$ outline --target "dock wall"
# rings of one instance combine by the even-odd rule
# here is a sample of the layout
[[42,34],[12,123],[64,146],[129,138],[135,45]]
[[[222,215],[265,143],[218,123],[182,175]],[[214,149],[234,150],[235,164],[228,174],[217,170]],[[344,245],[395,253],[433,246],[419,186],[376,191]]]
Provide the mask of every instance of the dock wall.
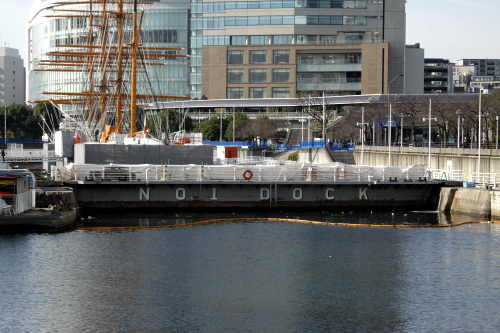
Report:
[[477,188],[441,188],[440,201],[438,210],[444,212],[448,211],[454,213],[482,216],[500,217],[500,191],[496,190]]

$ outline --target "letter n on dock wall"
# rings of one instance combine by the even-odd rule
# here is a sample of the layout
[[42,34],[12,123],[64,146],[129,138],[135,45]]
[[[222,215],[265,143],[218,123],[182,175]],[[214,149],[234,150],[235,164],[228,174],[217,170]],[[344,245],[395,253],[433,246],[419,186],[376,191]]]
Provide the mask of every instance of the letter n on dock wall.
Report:
[[149,187],[145,189],[141,187],[139,190],[140,191],[139,196],[139,200],[142,201],[149,201]]

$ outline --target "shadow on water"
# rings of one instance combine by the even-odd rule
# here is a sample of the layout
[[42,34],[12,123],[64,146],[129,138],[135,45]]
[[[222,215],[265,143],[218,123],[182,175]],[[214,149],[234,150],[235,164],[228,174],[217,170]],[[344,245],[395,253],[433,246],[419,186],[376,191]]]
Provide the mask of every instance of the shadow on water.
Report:
[[432,211],[364,212],[348,211],[332,212],[324,211],[322,212],[288,212],[266,213],[251,213],[247,212],[229,213],[225,212],[217,213],[164,213],[144,214],[110,215],[104,214],[82,218],[79,222],[78,227],[84,228],[89,227],[131,227],[166,226],[181,225],[205,221],[218,220],[230,220],[247,219],[283,219],[313,221],[333,223],[362,224],[360,225],[450,225],[472,221],[483,221],[488,219],[483,217],[458,214],[454,214]]

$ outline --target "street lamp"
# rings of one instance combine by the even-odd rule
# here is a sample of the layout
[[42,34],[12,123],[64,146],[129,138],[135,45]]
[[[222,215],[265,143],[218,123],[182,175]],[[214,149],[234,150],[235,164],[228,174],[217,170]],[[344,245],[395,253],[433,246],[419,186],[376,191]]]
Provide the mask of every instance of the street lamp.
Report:
[[405,75],[403,74],[398,74],[389,82],[388,87],[388,109],[389,113],[388,126],[388,166],[391,166],[391,136],[392,116],[392,112],[390,100],[390,86],[394,80],[395,81],[398,77],[402,77]]
[[364,123],[364,107],[361,107],[362,113],[362,118],[361,123],[357,123],[357,126],[361,126],[361,137],[362,149],[361,160],[361,164],[359,165],[364,165],[364,141],[365,141],[364,137],[365,135],[364,130],[364,126],[367,125],[368,125],[368,123]]
[[402,149],[403,145],[403,122],[405,117],[406,117],[408,116],[404,114],[400,114],[401,122],[401,135],[400,146]]
[[433,101],[429,100],[429,117],[427,118],[424,117],[423,120],[424,121],[428,120],[428,166],[429,170],[431,166],[431,120],[437,121],[437,119],[436,117],[432,118],[431,116],[432,102]]
[[482,95],[483,91],[482,87],[479,91],[479,98],[478,123],[479,128],[478,137],[478,162],[477,166],[478,180],[479,180],[480,171],[481,161],[481,142],[482,138],[481,127],[481,123]]
[[459,154],[460,142],[460,121],[462,112],[461,110],[457,110],[456,113],[458,117],[457,128],[457,155]]
[[500,116],[496,116],[496,154],[498,157],[498,142],[499,128],[499,124]]

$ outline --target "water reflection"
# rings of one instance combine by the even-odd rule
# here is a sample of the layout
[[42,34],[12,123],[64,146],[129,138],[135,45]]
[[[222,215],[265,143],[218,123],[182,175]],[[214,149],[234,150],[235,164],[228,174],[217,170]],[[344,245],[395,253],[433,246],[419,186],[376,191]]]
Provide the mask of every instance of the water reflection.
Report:
[[[500,289],[498,274],[500,270],[500,225],[479,224],[437,229],[354,228],[339,226],[268,222],[232,222],[179,228],[78,231],[55,235],[26,235],[0,236],[0,283],[2,287],[0,306],[4,311],[0,325],[0,331],[125,332],[204,331],[287,332],[320,331],[358,332],[445,331],[494,331],[499,322],[490,312],[497,305]],[[357,215],[353,212],[333,215],[327,213],[288,216],[301,219],[322,219],[336,222],[401,224],[406,223],[442,223],[440,215],[433,213],[369,214]],[[123,219],[98,217],[85,222],[112,225],[150,225],[162,223],[182,223],[226,217],[231,215],[203,216],[195,215],[128,217]]]
[[179,225],[211,220],[230,219],[268,218],[305,220],[327,222],[332,223],[402,225],[449,225],[472,221],[482,221],[487,220],[485,217],[446,213],[434,211],[382,212],[364,212],[347,211],[343,212],[297,212],[289,213],[285,212],[269,213],[250,213],[246,212],[230,213],[199,213],[193,214],[183,213],[151,214],[143,213],[139,214],[115,215],[108,215],[104,214],[82,218],[78,227],[127,227],[138,226],[142,227],[153,226],[164,226]]

